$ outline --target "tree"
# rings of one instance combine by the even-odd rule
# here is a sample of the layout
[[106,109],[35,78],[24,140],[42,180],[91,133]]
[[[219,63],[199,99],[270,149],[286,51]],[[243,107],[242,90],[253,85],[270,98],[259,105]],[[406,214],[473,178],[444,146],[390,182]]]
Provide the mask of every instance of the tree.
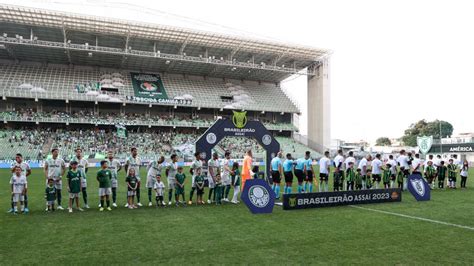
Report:
[[376,145],[379,146],[390,146],[391,144],[391,142],[389,138],[387,137],[381,137],[376,140]]
[[408,146],[417,146],[417,140],[416,142],[418,136],[433,136],[434,139],[439,139],[441,135],[443,138],[451,136],[453,131],[453,125],[446,121],[438,120],[427,122],[424,119],[419,121],[414,124],[411,124],[409,128],[405,130],[404,135],[402,138],[403,143]]

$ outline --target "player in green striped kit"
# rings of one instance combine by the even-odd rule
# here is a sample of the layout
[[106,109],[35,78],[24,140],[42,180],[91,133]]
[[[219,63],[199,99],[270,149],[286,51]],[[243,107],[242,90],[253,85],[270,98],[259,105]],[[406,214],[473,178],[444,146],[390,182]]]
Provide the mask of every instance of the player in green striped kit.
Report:
[[88,209],[89,207],[88,203],[87,184],[87,178],[86,174],[88,170],[88,163],[87,159],[83,158],[82,151],[83,150],[79,147],[75,149],[76,155],[72,160],[77,162],[77,166],[78,170],[81,174],[82,179],[81,188],[82,195],[84,203],[84,208]]
[[453,163],[453,159],[449,159],[449,162],[447,167],[448,171],[448,179],[449,183],[448,187],[451,188],[456,189],[457,169],[457,165]]
[[62,195],[61,190],[62,192],[62,175],[63,177],[66,169],[64,159],[59,158],[59,150],[56,148],[52,148],[52,158],[45,160],[44,170],[46,181],[49,179],[53,179],[57,194],[56,197],[58,204],[57,210],[65,210],[61,205]]
[[433,165],[433,161],[428,161],[428,164],[425,169],[425,176],[428,183],[433,190],[434,188],[434,180],[436,176],[436,170],[434,166]]
[[346,170],[347,186],[347,190],[349,191],[354,190],[354,185],[355,177],[356,173],[354,171],[353,166],[354,168],[354,164],[353,162],[349,162],[348,165],[349,166]]
[[118,181],[118,173],[122,168],[120,161],[116,159],[114,159],[114,154],[111,150],[108,153],[108,158],[106,159],[108,167],[112,174],[112,180],[111,178],[112,184],[112,202],[113,200],[112,206],[116,208],[117,206],[116,201],[117,197]]
[[[127,177],[129,174],[129,170],[130,168],[134,168],[138,182],[137,189],[136,188],[137,205],[141,207],[142,205],[140,201],[140,188],[141,184],[140,173],[141,160],[138,156],[138,153],[137,148],[133,147],[131,149],[131,156],[128,157],[125,164],[125,170],[127,173]],[[124,206],[128,208],[128,203]]]
[[391,164],[387,164],[386,163],[385,168],[382,168],[383,172],[382,175],[383,175],[382,179],[383,179],[384,188],[386,189],[390,188],[390,181],[392,173],[391,172]]

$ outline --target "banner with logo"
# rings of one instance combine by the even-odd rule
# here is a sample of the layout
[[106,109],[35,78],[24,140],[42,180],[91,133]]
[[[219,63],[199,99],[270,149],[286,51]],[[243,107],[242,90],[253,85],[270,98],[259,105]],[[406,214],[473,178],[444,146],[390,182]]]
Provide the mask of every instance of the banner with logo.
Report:
[[427,154],[430,150],[433,143],[433,137],[431,136],[424,136],[420,137],[417,137],[417,143],[419,150],[422,154]]
[[385,189],[363,190],[352,191],[330,192],[309,193],[293,194],[283,194],[283,210],[291,210],[311,208],[316,208],[349,205],[392,202],[401,202],[401,188],[394,188],[392,189]]
[[261,179],[250,179],[245,182],[245,185],[241,195],[241,199],[246,205],[253,214],[272,213],[274,205],[275,198],[275,194],[269,185],[265,180]]
[[[233,118],[225,118],[216,120],[216,122],[204,132],[195,143],[195,151],[201,152],[204,161],[210,160],[212,150],[224,137],[247,137],[255,139],[266,151],[266,156],[265,165],[269,166],[272,158],[280,151],[280,144],[273,136],[271,132],[264,126],[262,122],[253,120],[249,121],[246,116],[246,112],[234,112]],[[266,176],[270,176],[270,167],[266,167]]]
[[430,199],[430,194],[431,190],[428,183],[426,182],[420,174],[413,174],[408,177],[408,189],[413,196],[414,196],[417,201],[429,201]]
[[130,73],[135,97],[143,98],[164,99],[169,99],[166,92],[160,75],[156,74],[131,73]]
[[470,153],[474,152],[474,143],[470,142],[472,143],[466,143],[446,144],[441,145],[439,144],[433,144],[430,150],[429,149],[429,153],[442,153],[440,152],[447,153]]

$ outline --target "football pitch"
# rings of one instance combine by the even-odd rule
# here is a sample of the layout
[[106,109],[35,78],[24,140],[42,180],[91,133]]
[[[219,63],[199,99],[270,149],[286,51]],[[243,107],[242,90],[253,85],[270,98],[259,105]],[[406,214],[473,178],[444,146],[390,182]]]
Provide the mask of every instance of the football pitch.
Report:
[[[123,171],[119,175],[120,180],[118,196],[119,207],[110,212],[99,212],[97,186],[95,178],[96,169],[90,169],[88,176],[89,211],[69,213],[65,210],[52,213],[44,213],[44,177],[41,169],[34,169],[29,179],[29,199],[30,215],[15,215],[6,213],[10,205],[9,170],[1,169],[0,174],[0,218],[1,237],[0,246],[0,264],[90,264],[182,264],[339,264],[473,264],[474,259],[474,174],[471,170],[467,190],[433,190],[430,202],[416,202],[409,192],[403,192],[402,202],[287,211],[276,205],[271,215],[252,215],[244,204],[234,204],[158,208],[146,206],[148,201],[146,188],[141,189],[141,199],[144,207],[130,211],[122,206],[126,203],[125,178]],[[188,169],[184,169],[188,177],[186,181],[188,199],[190,184]],[[63,207],[67,206],[67,192],[63,193]]]

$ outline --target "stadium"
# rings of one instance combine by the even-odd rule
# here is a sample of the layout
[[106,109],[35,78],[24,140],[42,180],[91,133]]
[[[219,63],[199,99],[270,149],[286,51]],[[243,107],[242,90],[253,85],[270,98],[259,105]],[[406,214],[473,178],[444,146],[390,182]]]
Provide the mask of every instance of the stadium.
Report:
[[[0,5],[0,143],[1,205],[6,209],[13,197],[10,192],[11,167],[19,153],[32,169],[28,180],[29,215],[1,214],[2,237],[0,259],[5,264],[35,264],[43,260],[55,264],[148,264],[153,263],[178,264],[194,262],[200,264],[470,264],[474,259],[471,250],[474,225],[466,213],[472,213],[471,191],[432,190],[430,202],[418,202],[406,190],[402,193],[394,188],[387,194],[394,203],[356,205],[286,211],[284,200],[294,207],[292,192],[309,192],[290,182],[290,197],[286,192],[271,196],[271,214],[255,215],[245,199],[245,188],[241,191],[242,203],[236,200],[218,205],[211,198],[210,186],[207,182],[202,207],[193,199],[196,152],[201,156],[206,167],[212,153],[223,159],[229,154],[243,172],[250,149],[255,171],[248,171],[275,188],[270,164],[278,154],[268,150],[266,141],[276,143],[283,154],[290,153],[293,159],[306,158],[319,179],[320,160],[330,148],[331,139],[330,108],[330,50],[185,28],[10,5]],[[44,181],[48,182],[50,162],[59,158],[65,161],[64,170],[77,162],[77,149],[88,163],[87,182],[89,209],[75,211],[45,209]],[[168,201],[168,189],[164,190],[165,209],[149,195],[144,181],[150,168],[163,155],[165,163],[156,170],[166,186],[171,186],[166,178],[175,155],[187,178],[183,187],[185,202],[191,194],[190,204]],[[113,191],[113,211],[103,213],[102,182],[97,180],[110,153],[126,170],[117,173],[118,186]],[[282,86],[282,82],[297,75],[307,78],[307,137],[299,134],[300,106]],[[132,148],[137,149],[141,161],[137,167],[137,175],[142,177],[140,209],[129,211],[128,169]],[[257,122],[269,135],[267,140],[242,133],[223,136],[212,133],[215,126],[226,121],[238,131]],[[209,152],[196,148],[201,138],[214,145],[211,135],[218,140]],[[333,191],[333,166],[328,163],[329,190]],[[62,206],[69,199],[64,186]],[[315,178],[314,190],[323,191]],[[241,188],[232,185],[231,196]],[[332,205],[343,200],[328,198]],[[206,175],[212,170],[202,168]]]

